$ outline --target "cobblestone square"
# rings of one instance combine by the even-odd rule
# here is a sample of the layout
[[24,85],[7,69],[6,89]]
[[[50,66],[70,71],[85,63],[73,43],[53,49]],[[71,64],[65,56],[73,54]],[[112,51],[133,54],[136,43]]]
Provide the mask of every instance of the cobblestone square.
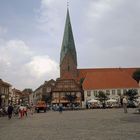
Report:
[[58,112],[54,112],[50,111],[46,113],[44,113],[34,114],[33,116],[29,115],[27,118],[19,119],[15,117],[10,120],[9,121],[7,117],[1,117],[0,120],[0,140],[139,140],[140,138],[140,115],[138,114],[133,114],[133,113],[135,109],[129,109],[127,114],[124,114],[122,109],[97,109],[93,110],[71,111],[65,111],[61,114]]

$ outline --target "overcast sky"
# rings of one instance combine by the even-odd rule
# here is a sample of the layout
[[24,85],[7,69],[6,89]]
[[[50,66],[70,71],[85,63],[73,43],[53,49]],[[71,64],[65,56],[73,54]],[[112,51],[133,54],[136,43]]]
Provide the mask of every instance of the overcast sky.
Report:
[[[14,87],[22,90],[25,88],[31,88],[35,89],[46,81],[50,79],[59,77],[59,65],[60,53],[63,36],[67,7],[67,0],[0,0],[0,78],[7,82],[11,83]],[[103,68],[110,67],[140,67],[140,0],[70,0],[69,8],[72,27],[76,46],[78,63],[78,68],[95,68],[99,67]]]

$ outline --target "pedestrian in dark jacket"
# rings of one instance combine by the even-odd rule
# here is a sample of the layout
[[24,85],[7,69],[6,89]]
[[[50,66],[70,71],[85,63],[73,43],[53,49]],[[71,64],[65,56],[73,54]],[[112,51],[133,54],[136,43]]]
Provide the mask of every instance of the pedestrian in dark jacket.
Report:
[[13,108],[11,104],[8,106],[7,114],[8,112],[8,118],[11,119],[13,110]]

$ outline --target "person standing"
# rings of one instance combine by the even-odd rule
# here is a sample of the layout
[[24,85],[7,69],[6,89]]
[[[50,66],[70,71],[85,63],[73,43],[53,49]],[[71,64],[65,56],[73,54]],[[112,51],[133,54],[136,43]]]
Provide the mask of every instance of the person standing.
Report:
[[127,104],[128,102],[126,97],[124,96],[122,103],[123,102],[124,113],[127,113]]
[[11,119],[13,110],[13,108],[11,104],[9,104],[7,111],[8,114],[8,118]]
[[63,108],[62,104],[59,104],[59,112],[62,113],[63,109]]
[[27,106],[24,106],[24,113],[26,116],[27,118],[27,113],[28,109]]

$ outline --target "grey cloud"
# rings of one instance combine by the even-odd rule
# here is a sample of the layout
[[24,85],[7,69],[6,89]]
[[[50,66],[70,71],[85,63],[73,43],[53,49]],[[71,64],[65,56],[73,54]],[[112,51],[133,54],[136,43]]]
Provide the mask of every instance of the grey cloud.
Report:
[[[88,20],[84,21],[83,25],[86,29],[85,28],[86,34],[85,45],[79,43],[78,45],[82,48],[78,50],[80,53],[79,58],[81,60],[83,60],[83,64],[80,60],[80,65],[83,67],[89,66],[90,67],[120,67],[118,66],[127,67],[140,66],[139,64],[140,56],[138,52],[140,52],[140,27],[139,29],[140,21],[139,17],[140,9],[140,1],[136,0],[137,1],[125,0],[114,4],[113,1],[109,8],[105,10],[101,13],[100,18],[99,18],[95,16],[94,15],[95,10],[90,6],[89,10],[86,17],[84,17]],[[86,54],[82,51],[86,49]],[[106,1],[99,1],[104,3]],[[93,8],[95,5],[94,4],[93,2]],[[90,17],[89,15],[90,12]]]

